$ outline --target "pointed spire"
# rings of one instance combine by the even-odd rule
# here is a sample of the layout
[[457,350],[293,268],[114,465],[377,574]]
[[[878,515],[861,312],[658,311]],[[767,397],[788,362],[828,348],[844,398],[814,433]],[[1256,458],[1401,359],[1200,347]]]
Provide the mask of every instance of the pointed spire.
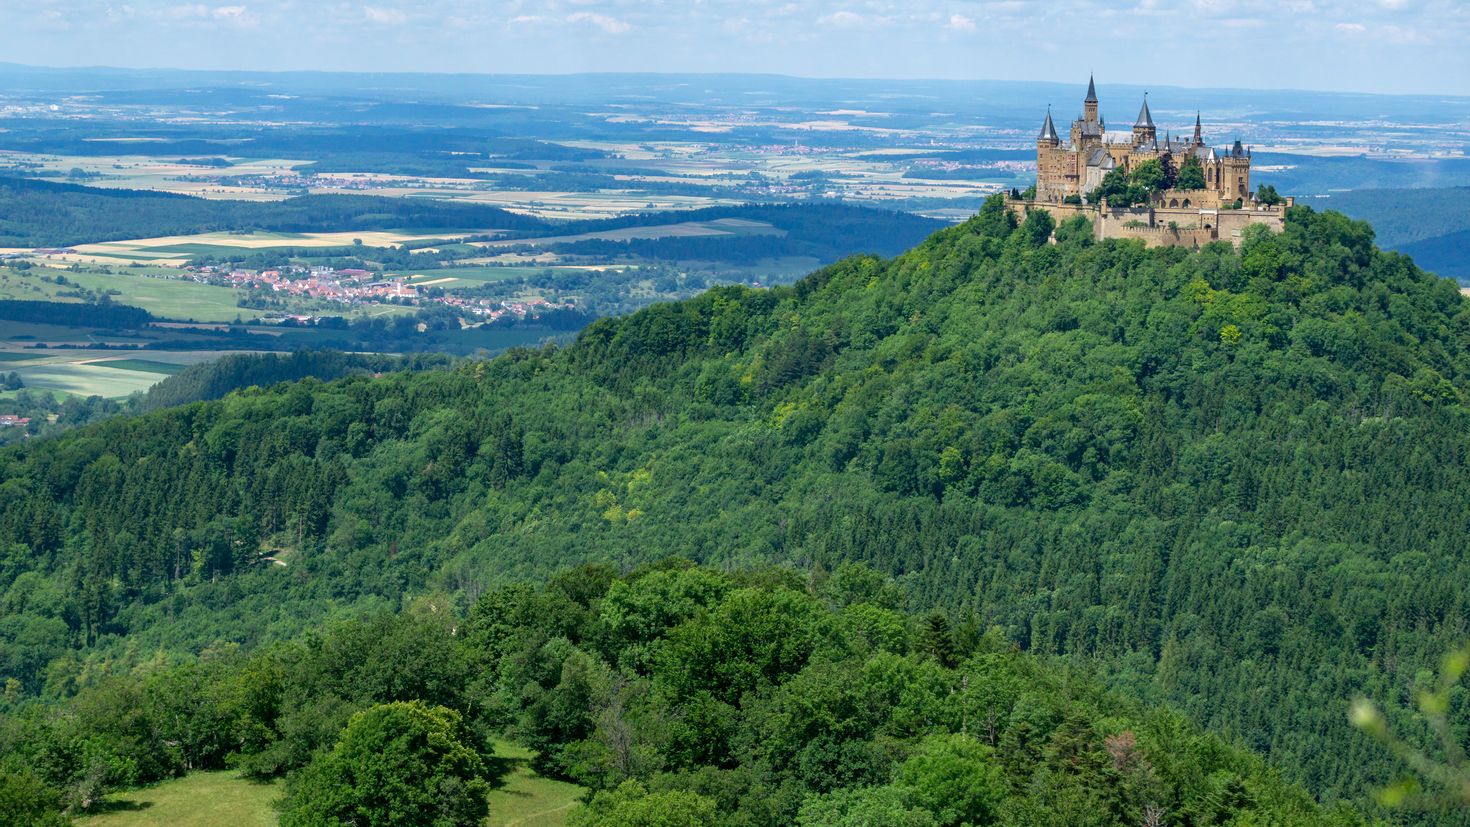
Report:
[[1084,100],[1085,103],[1095,103],[1099,101],[1095,90],[1094,78],[1090,73],[1089,80],[1089,84],[1086,96]]
[[1058,143],[1059,139],[1054,126],[1049,105],[1047,113],[1040,133],[1038,137],[1038,141],[1045,141],[1053,143]]
[[1241,141],[1237,139],[1233,145],[1230,154],[1234,157],[1243,157],[1244,151]]
[[1155,125],[1152,119],[1147,100],[1147,92],[1144,99],[1135,127],[1144,127],[1152,129]]
[[1196,146],[1202,143],[1202,127],[1199,110],[1197,113],[1194,129],[1193,141]]

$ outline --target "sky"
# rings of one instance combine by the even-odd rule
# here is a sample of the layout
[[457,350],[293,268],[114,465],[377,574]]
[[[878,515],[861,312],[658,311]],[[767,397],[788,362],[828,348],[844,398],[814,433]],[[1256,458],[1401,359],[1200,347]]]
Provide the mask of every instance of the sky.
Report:
[[0,27],[7,34],[0,60],[49,66],[513,73],[622,72],[754,72],[816,77],[909,78],[1074,81],[1092,71],[1109,82],[1162,85],[1470,95],[1470,0],[802,0],[212,0],[0,0]]

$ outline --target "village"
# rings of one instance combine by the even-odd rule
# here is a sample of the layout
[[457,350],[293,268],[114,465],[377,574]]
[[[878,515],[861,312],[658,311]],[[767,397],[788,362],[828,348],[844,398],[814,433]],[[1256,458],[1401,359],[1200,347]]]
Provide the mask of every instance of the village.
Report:
[[[486,322],[534,318],[548,311],[574,309],[572,302],[553,302],[537,296],[514,299],[494,299],[461,296],[432,286],[437,280],[414,286],[406,276],[389,276],[365,269],[294,265],[258,270],[192,264],[184,269],[185,277],[198,283],[225,286],[277,296],[333,302],[348,306],[395,305],[422,306],[436,304],[450,307]],[[264,322],[311,324],[319,320],[320,316],[298,313],[262,318]]]

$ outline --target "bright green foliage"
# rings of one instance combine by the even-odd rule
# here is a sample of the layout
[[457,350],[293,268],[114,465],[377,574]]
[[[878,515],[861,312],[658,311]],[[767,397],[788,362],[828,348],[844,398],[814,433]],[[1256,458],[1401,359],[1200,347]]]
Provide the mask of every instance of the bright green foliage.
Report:
[[935,815],[942,827],[954,827],[961,824],[985,824],[993,821],[998,807],[1007,796],[1005,775],[991,748],[976,738],[962,734],[929,737],[919,744],[914,754],[898,768],[894,783],[912,801]]
[[[1346,723],[1349,697],[1391,698],[1459,640],[1470,618],[1470,559],[1459,531],[1470,496],[1470,312],[1455,286],[1373,247],[1371,229],[1336,214],[1289,209],[1284,233],[1249,232],[1239,252],[1224,243],[1193,252],[1056,232],[1057,243],[1036,246],[1000,200],[896,259],[852,258],[778,290],[724,289],[589,326],[573,345],[414,374],[279,386],[96,426],[0,452],[0,650],[24,697],[62,698],[153,658],[185,657],[223,640],[251,649],[331,624],[341,614],[399,605],[405,594],[451,593],[470,626],[463,695],[433,702],[484,706],[488,721],[521,727],[551,770],[596,773],[600,787],[658,771],[667,757],[727,769],[738,751],[746,687],[790,678],[803,652],[821,654],[835,634],[888,658],[928,658],[918,637],[896,640],[891,617],[866,609],[770,619],[767,608],[801,604],[785,592],[745,597],[738,616],[723,600],[767,584],[737,578],[721,592],[676,588],[667,615],[648,594],[625,602],[611,630],[594,595],[607,570],[551,591],[498,588],[592,559],[629,571],[674,553],[735,569],[783,559],[810,563],[813,584],[845,562],[862,561],[902,582],[907,609],[945,612],[960,653],[991,627],[1006,645],[1083,664],[1133,699],[1172,704],[1214,731],[1270,754],[1287,775],[1326,797],[1357,799],[1398,772],[1392,756]],[[284,693],[269,750],[228,746],[276,773],[298,766],[353,713],[415,683],[390,673],[372,678],[374,698],[339,694],[357,671],[344,656],[306,693]],[[1000,761],[1041,760],[1051,720],[1009,717],[1012,707],[974,687],[967,732],[992,727],[1016,747],[995,749]],[[783,747],[782,760],[818,778],[829,762],[866,786],[883,786],[879,747],[843,749],[814,739],[809,753]],[[60,749],[53,784],[65,789],[92,764],[124,780],[178,771],[171,752],[131,767]],[[686,693],[679,716],[629,723],[640,696]],[[716,611],[765,625],[770,642],[708,624]],[[290,650],[316,665],[320,640]],[[1394,730],[1414,740],[1425,732],[1395,719]],[[133,742],[127,728],[98,744]],[[719,684],[687,666],[718,668]],[[780,584],[801,595],[806,575]]]
[[1285,199],[1279,194],[1273,185],[1263,185],[1258,186],[1256,193],[1256,200],[1263,205],[1270,206],[1278,205],[1284,203]]
[[893,787],[885,786],[841,790],[828,795],[813,797],[803,805],[796,822],[799,827],[889,827],[939,827],[933,812],[908,806],[903,792]]
[[[574,823],[743,827],[818,825],[1094,824],[1129,827],[1154,806],[1176,809],[1203,825],[1252,818],[1315,827],[1363,825],[1352,813],[1329,815],[1259,761],[1161,711],[1148,712],[1014,649],[997,630],[977,634],[973,618],[943,624],[881,607],[896,596],[894,583],[851,563],[811,580],[785,568],[718,572],[672,561],[613,578],[599,565],[562,572],[540,588],[510,585],[484,594],[464,621],[434,604],[339,625],[302,643],[279,645],[249,657],[217,655],[84,691],[57,710],[38,707],[0,722],[0,746],[8,758],[36,765],[45,812],[56,813],[73,770],[53,762],[71,743],[133,774],[101,779],[92,793],[231,762],[288,779],[282,826],[471,824],[484,817],[488,766],[504,773],[507,762],[484,756],[470,730],[498,729],[540,751],[533,761],[544,775],[588,786],[595,793]],[[675,581],[687,585],[684,616],[625,639],[611,633],[628,615],[607,611],[609,601],[668,591]],[[408,682],[432,657],[475,666],[451,668]],[[457,708],[403,697],[418,693]],[[425,631],[453,629],[440,643]],[[946,643],[934,646],[938,625]]]
[[572,815],[568,821],[569,827],[710,827],[717,824],[715,804],[709,799],[694,792],[678,791],[650,793],[642,783],[628,780],[615,789],[597,793],[586,807]]
[[1188,155],[1180,165],[1175,183],[1173,188],[1186,190],[1195,189],[1203,189],[1206,185],[1202,165],[1199,159],[1192,155]]
[[0,827],[63,827],[71,822],[60,814],[62,799],[60,791],[48,785],[28,771],[0,768]]
[[486,816],[485,768],[459,715],[452,710],[413,702],[380,705],[354,716],[331,751],[313,760],[294,783],[283,807],[281,827],[477,827]]

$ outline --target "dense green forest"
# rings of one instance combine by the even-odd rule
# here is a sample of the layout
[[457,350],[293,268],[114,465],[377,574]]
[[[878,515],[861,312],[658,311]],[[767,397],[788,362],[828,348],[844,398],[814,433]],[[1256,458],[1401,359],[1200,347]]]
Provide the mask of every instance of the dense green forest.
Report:
[[[593,559],[623,569],[676,553],[720,568],[778,562],[828,569],[856,560],[897,578],[911,607],[938,606],[996,629],[1008,644],[1092,670],[1113,689],[1146,704],[1165,704],[1260,753],[1324,798],[1358,798],[1399,771],[1389,754],[1348,726],[1347,702],[1361,692],[1398,709],[1420,674],[1467,634],[1470,568],[1463,542],[1470,481],[1470,312],[1453,283],[1424,274],[1405,256],[1377,251],[1368,225],[1295,207],[1282,234],[1252,231],[1239,252],[1224,243],[1193,252],[1093,240],[1084,222],[1052,228],[1039,217],[1018,226],[995,198],[974,218],[891,260],[853,257],[781,289],[726,288],[589,326],[571,347],[521,351],[444,371],[288,384],[113,422],[0,454],[0,582],[9,583],[0,633],[15,694],[61,699],[162,652],[277,642],[363,607],[398,606],[404,595],[443,591],[474,600],[495,587]],[[1420,739],[1424,725],[1394,718],[1395,730]],[[1467,693],[1459,693],[1451,712],[1463,728]]]
[[184,663],[161,664],[87,688],[58,707],[9,700],[0,735],[0,823],[10,826],[65,823],[61,811],[98,810],[107,792],[198,770],[234,766],[259,779],[287,775],[284,827],[328,825],[478,827],[486,814],[485,792],[498,778],[489,736],[509,735],[536,747],[538,771],[586,785],[594,795],[571,816],[570,824],[681,827],[958,827],[964,825],[1099,827],[1142,825],[1366,825],[1367,821],[1343,805],[1326,811],[1259,759],[1201,732],[1176,714],[1138,708],[1077,675],[1020,654],[1001,632],[933,613],[921,618],[900,613],[901,589],[866,567],[846,564],[829,573],[776,568],[723,572],[669,560],[620,576],[603,564],[560,572],[542,588],[514,585],[492,590],[461,611],[450,600],[426,595],[395,613],[374,613],[250,655],[223,646]]
[[1470,284],[1470,186],[1415,189],[1377,189],[1348,191],[1309,200],[1310,204],[1330,207],[1372,224],[1382,245],[1408,254],[1424,269]]
[[150,191],[94,188],[20,178],[0,178],[0,195],[7,207],[0,219],[0,246],[27,247],[63,247],[74,244],[217,231],[344,231],[405,228],[440,229],[501,229],[530,230],[544,227],[544,222],[488,206],[448,203],[443,201],[350,195],[307,195],[276,202],[214,200]]

